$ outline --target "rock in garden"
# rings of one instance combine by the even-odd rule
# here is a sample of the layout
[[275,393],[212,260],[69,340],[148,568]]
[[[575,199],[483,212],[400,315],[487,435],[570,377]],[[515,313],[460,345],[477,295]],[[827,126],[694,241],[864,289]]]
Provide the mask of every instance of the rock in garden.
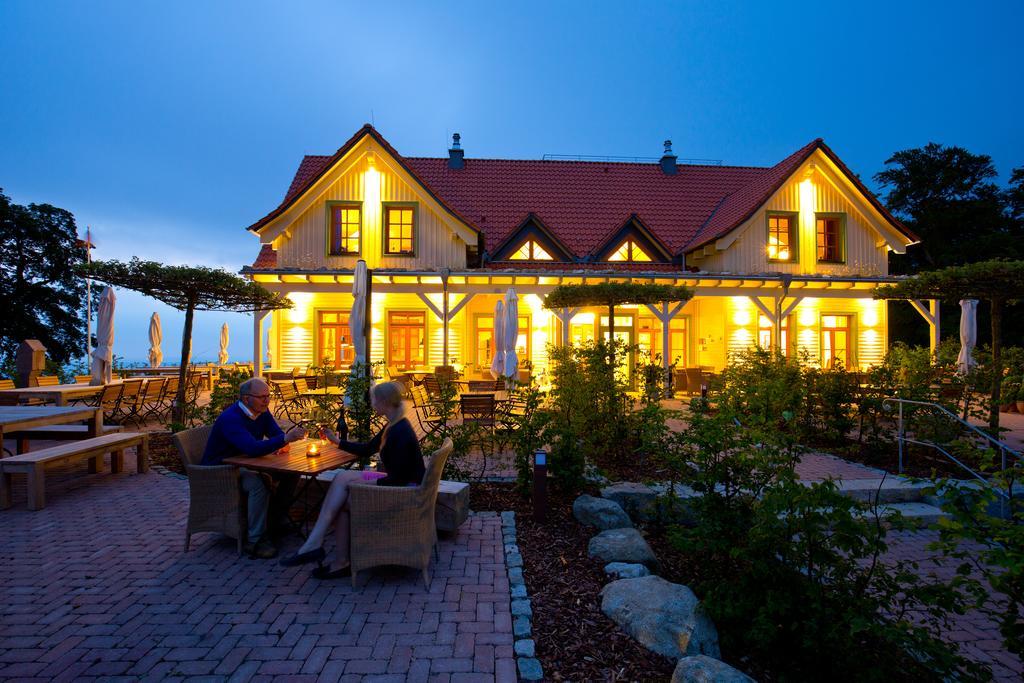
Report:
[[736,669],[716,659],[703,655],[695,655],[680,659],[673,673],[671,683],[754,683],[754,680]]
[[590,540],[588,551],[590,556],[600,559],[605,563],[618,562],[644,564],[651,568],[657,567],[657,560],[655,554],[641,534],[634,528],[604,530]]
[[629,517],[620,505],[614,501],[602,498],[596,498],[589,495],[582,495],[575,500],[573,506],[573,512],[576,519],[582,524],[596,527],[603,530],[621,528],[632,527],[633,525]]
[[618,579],[627,578],[635,578],[649,575],[650,571],[642,564],[614,562],[606,565],[604,568],[605,573]]
[[650,519],[654,516],[657,493],[649,487],[643,484],[632,482],[619,482],[601,489],[601,497],[618,503],[634,521],[642,521]]
[[608,584],[601,591],[603,613],[617,623],[626,633],[653,652],[673,659],[701,654],[718,659],[720,653],[716,628],[701,606],[693,592],[686,586],[669,582],[657,576],[618,580]]

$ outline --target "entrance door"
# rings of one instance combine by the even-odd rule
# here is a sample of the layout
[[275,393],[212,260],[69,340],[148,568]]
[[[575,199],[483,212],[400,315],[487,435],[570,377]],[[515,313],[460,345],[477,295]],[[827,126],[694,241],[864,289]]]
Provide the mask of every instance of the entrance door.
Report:
[[337,369],[349,367],[354,360],[354,347],[350,338],[351,334],[349,328],[349,311],[320,311],[318,315],[319,339],[320,343],[319,350],[321,358],[317,360]]
[[425,341],[426,337],[425,312],[401,312],[393,311],[388,313],[388,353],[387,364],[402,370],[409,370],[426,366],[426,350]]
[[[635,349],[631,347],[635,344],[635,321],[633,315],[615,315],[615,339],[627,345],[629,352],[625,354],[618,354],[617,360],[618,364],[617,375],[626,382],[632,386],[633,380],[633,372],[635,364]],[[608,340],[608,315],[602,315],[599,321],[600,328],[599,332],[601,339]]]

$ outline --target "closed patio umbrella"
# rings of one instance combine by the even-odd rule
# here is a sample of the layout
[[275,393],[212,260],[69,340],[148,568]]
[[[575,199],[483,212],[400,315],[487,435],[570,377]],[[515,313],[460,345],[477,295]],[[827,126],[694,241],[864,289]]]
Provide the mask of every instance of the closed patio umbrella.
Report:
[[354,364],[363,364],[367,363],[366,352],[365,324],[366,318],[366,303],[368,284],[367,285],[368,274],[366,262],[360,259],[356,265],[353,281],[353,302],[349,318],[349,328],[355,353]]
[[112,381],[112,368],[114,333],[114,316],[116,300],[112,287],[107,287],[100,298],[97,321],[97,346],[93,351],[92,380],[91,385],[101,385]]
[[960,300],[961,312],[960,333],[961,348],[957,360],[957,371],[961,374],[967,374],[976,364],[972,353],[977,341],[977,315],[976,311],[978,301],[973,299]]
[[516,346],[518,338],[518,298],[514,289],[510,287],[505,296],[505,325],[504,334],[505,346],[504,375],[514,381],[518,380],[518,369],[519,361],[516,350]]
[[224,365],[227,363],[229,356],[228,352],[229,336],[229,332],[228,323],[223,323],[220,334],[220,348],[218,358],[218,365]]
[[156,368],[162,364],[163,357],[163,353],[161,349],[162,337],[162,333],[161,322],[158,313],[154,312],[151,316],[149,328],[149,339],[150,345],[149,354],[149,359],[150,367]]
[[502,375],[504,370],[504,360],[505,356],[504,347],[504,308],[502,300],[500,298],[495,305],[492,335],[492,339],[494,346],[494,352],[490,367],[491,376],[496,379]]

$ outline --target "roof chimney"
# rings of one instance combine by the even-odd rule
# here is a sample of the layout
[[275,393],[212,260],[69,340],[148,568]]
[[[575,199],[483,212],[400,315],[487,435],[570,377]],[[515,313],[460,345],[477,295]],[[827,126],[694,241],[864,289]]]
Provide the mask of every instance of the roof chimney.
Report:
[[677,158],[673,153],[671,140],[664,140],[664,153],[660,160],[660,166],[663,173],[667,175],[672,175],[676,174],[677,170],[676,164]]
[[464,168],[464,151],[461,147],[461,137],[459,133],[454,133],[452,137],[452,145],[449,151],[448,169],[456,170]]

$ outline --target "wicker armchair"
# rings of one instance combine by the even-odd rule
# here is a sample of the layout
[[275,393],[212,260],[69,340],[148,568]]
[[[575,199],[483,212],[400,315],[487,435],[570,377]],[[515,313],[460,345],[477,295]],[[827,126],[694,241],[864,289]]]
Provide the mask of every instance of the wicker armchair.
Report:
[[431,555],[437,543],[435,508],[438,489],[445,463],[453,448],[452,439],[446,438],[441,446],[430,458],[423,481],[419,487],[380,487],[370,484],[354,483],[349,485],[349,504],[351,516],[350,546],[352,585],[357,586],[357,575],[360,570],[382,565],[398,565],[422,570],[425,587],[429,587],[430,581],[429,567]]
[[190,500],[184,550],[189,551],[191,534],[198,532],[219,532],[237,540],[238,553],[241,554],[247,531],[247,519],[246,498],[241,491],[238,468],[230,465],[204,466],[198,464],[201,460],[212,426],[205,426],[176,433],[173,438],[188,476]]

